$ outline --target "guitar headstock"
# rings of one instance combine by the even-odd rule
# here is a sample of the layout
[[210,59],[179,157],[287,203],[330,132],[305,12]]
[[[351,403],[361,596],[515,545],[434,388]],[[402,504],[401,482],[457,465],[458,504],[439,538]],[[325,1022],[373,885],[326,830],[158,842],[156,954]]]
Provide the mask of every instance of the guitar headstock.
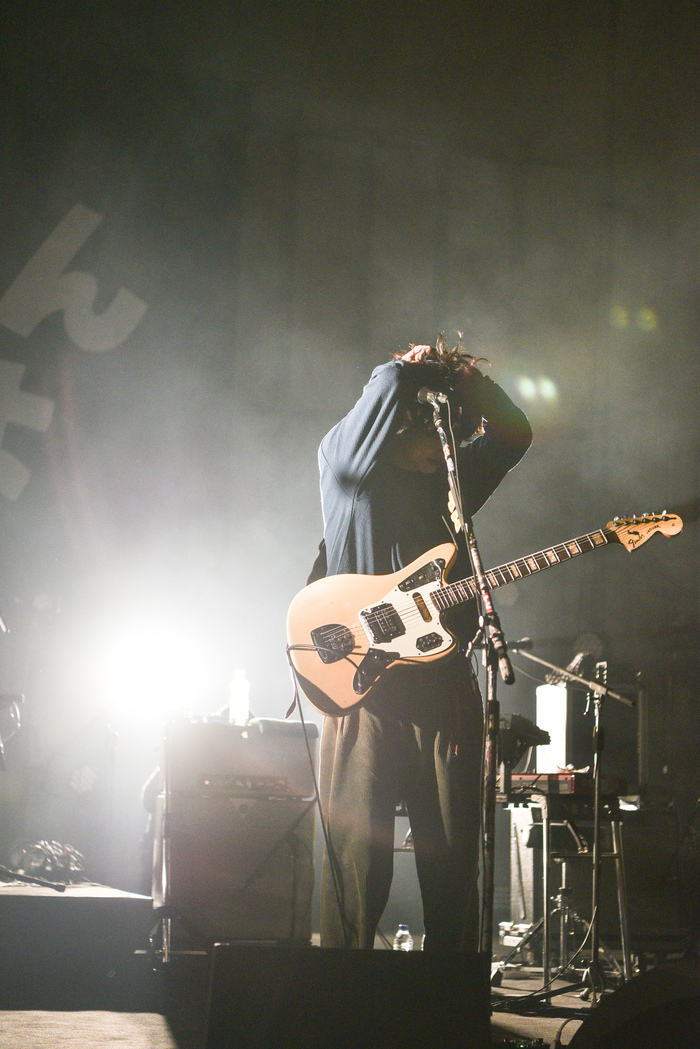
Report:
[[614,532],[614,537],[629,551],[636,549],[649,539],[656,532],[661,532],[666,538],[681,532],[683,525],[679,516],[665,512],[654,514],[646,513],[640,516],[634,515],[630,517],[621,518],[617,517],[606,525],[606,533]]

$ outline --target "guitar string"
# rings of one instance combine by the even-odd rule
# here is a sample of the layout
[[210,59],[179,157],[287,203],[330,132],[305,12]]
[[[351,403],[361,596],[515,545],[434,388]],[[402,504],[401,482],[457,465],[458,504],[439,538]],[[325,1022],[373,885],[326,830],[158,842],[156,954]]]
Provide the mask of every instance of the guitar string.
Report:
[[[612,536],[617,537],[622,533],[629,535],[636,526],[659,522],[655,518],[616,528],[603,528],[523,557],[489,570],[485,573],[490,585],[497,587],[516,581],[563,562],[595,548],[594,536],[602,536],[607,544]],[[429,593],[439,614],[460,603],[474,599],[478,593],[476,578],[472,576],[437,588]],[[354,651],[358,646],[358,638],[366,640],[365,629],[358,620],[348,625],[342,625],[340,630],[324,635],[324,640],[331,645],[335,641],[341,641],[349,632],[355,641]],[[409,624],[424,618],[414,604],[402,616],[402,622]],[[365,618],[368,622],[378,624],[389,612],[368,612]],[[441,609],[436,597],[449,596],[449,602]],[[329,651],[338,651],[324,646],[310,646]],[[558,560],[552,562],[548,556],[552,552]],[[512,571],[515,566],[522,574],[514,575]],[[499,574],[505,577],[505,583],[497,578]],[[577,547],[575,551],[570,550],[572,546]],[[462,596],[466,589],[468,596]],[[587,544],[582,550],[581,543]],[[530,565],[534,560],[535,568]]]
[[[486,574],[490,586],[497,587],[524,578],[595,548],[594,535],[605,534],[605,529],[585,535],[490,570]],[[478,593],[475,577],[469,577],[435,589],[429,593],[438,614],[466,601],[474,599]],[[340,642],[350,633],[357,644],[357,639],[366,640],[366,634],[361,623],[353,622],[347,626],[343,625],[340,630],[326,633],[323,639],[331,645],[336,641]],[[391,614],[397,610],[393,604],[388,609],[369,612],[364,616],[369,625],[380,626],[390,624]],[[406,609],[400,608],[400,619],[403,624],[409,626],[421,619],[425,620],[416,606],[409,605]],[[558,558],[553,562],[548,556],[550,552]],[[514,566],[519,571],[519,576],[513,573]],[[446,601],[442,608],[440,598]],[[577,547],[572,551],[571,546]]]
[[[532,575],[546,568],[570,559],[595,547],[592,535],[605,533],[603,529],[529,555],[487,571],[486,576],[491,586],[498,587]],[[471,576],[436,588],[428,593],[438,615],[456,605],[477,598],[478,588],[475,577]],[[363,625],[357,621],[342,626],[339,631],[324,634],[324,640],[329,643],[342,640],[348,631],[355,637],[366,638]],[[368,612],[364,617],[369,625],[381,626],[383,619],[386,625],[395,609],[391,603],[388,609]],[[424,619],[415,603],[401,609],[400,620],[408,625]],[[552,552],[558,560],[552,562],[548,556]],[[578,548],[574,553],[570,549],[573,544]],[[514,567],[519,574],[513,572]],[[441,599],[446,603],[441,605]],[[535,563],[534,569],[531,562]]]
[[[511,570],[513,566],[521,566],[527,569],[523,574],[514,578],[525,578],[542,570],[596,548],[593,536],[602,535],[607,545],[612,537],[619,537],[620,533],[630,534],[635,526],[629,525],[616,528],[604,528],[524,557],[487,571],[486,575],[492,586],[491,577],[496,580],[496,586],[501,585],[496,578],[496,573],[503,574],[507,568],[511,578],[506,578],[506,583],[514,581]],[[435,589],[429,593],[434,602],[435,594],[456,593],[465,589],[470,593],[466,600],[473,599],[477,596],[477,585],[474,577],[469,577]],[[326,639],[331,641],[345,635],[346,631],[351,632],[356,644],[350,652],[343,653],[340,658],[358,670],[358,664],[351,658],[354,654],[357,658],[364,654],[362,650],[357,651],[357,631],[362,630],[361,637],[365,636],[364,631],[360,624],[356,623],[350,628],[343,628],[340,634],[329,634]],[[313,651],[317,653],[324,651],[334,656],[338,656],[337,649],[311,644],[287,645],[287,652],[296,651]],[[400,662],[421,664],[425,658],[423,654],[416,656],[400,656]],[[402,616],[402,623],[417,617],[423,618],[415,607]],[[547,556],[548,552],[556,554],[557,560],[552,562]],[[387,612],[368,614],[368,619],[373,615],[375,620]],[[659,519],[655,518],[646,522],[635,523],[658,523]],[[557,551],[565,552],[565,557],[560,557]],[[535,568],[531,568],[530,561],[535,561]],[[671,516],[660,520],[674,520]],[[575,552],[570,549],[573,545],[577,546]],[[581,548],[582,541],[589,544]],[[540,558],[544,558],[544,563],[540,564]],[[458,603],[466,599],[459,597]]]

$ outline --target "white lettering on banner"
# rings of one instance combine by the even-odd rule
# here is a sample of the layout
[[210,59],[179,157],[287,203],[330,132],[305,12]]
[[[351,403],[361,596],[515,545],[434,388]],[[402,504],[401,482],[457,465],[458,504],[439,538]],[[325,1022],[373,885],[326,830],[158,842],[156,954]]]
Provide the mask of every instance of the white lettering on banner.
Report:
[[102,221],[103,216],[82,205],[75,205],[33,256],[0,300],[0,323],[15,333],[27,337],[38,324],[55,311],[63,311],[66,332],[75,344],[83,350],[100,353],[111,350],[125,341],[141,321],[148,305],[126,289],[120,289],[108,307],[99,316],[92,311],[97,291],[97,282],[91,274],[78,271],[64,272],[66,267]]
[[[20,386],[25,370],[24,365],[0,359],[0,442],[4,436],[7,425],[13,423],[39,431],[46,431],[52,419],[54,404],[50,399],[21,390]],[[6,498],[15,501],[23,491],[29,479],[29,470],[10,453],[0,447],[0,491]]]
[[[42,320],[58,310],[62,312],[66,332],[78,347],[89,352],[100,353],[112,350],[125,341],[140,323],[147,309],[147,304],[124,288],[119,289],[109,306],[99,315],[93,309],[98,285],[93,275],[80,271],[65,272],[66,268],[102,221],[104,216],[81,205],[75,205],[32,257],[0,300],[0,324],[18,335],[28,337]],[[0,444],[10,422],[40,431],[46,431],[53,415],[54,403],[49,399],[20,390],[25,366],[0,359]],[[5,449],[0,448],[0,493],[11,500],[16,500],[27,485],[29,474],[27,468]]]

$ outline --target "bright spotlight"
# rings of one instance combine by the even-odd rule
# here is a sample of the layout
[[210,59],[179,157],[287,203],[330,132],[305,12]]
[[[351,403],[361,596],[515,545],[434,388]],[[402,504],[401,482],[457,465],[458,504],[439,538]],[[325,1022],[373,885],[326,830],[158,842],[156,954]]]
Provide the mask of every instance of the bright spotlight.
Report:
[[642,331],[649,332],[657,330],[658,326],[658,318],[656,313],[651,307],[646,307],[638,310],[636,317],[637,326]]
[[627,328],[629,324],[629,311],[625,308],[621,306],[613,306],[610,311],[610,323],[612,327],[621,330]]
[[530,402],[544,402],[551,404],[558,399],[559,392],[557,386],[553,380],[546,376],[535,379],[529,376],[521,375],[516,382],[518,393],[523,400]]
[[558,390],[556,384],[549,377],[543,377],[539,379],[538,386],[539,394],[542,399],[549,402],[552,402],[558,398]]
[[517,381],[517,388],[520,395],[527,400],[534,400],[537,395],[537,384],[529,376],[520,376]]
[[166,715],[173,711],[196,711],[204,682],[211,673],[211,659],[204,641],[183,625],[182,621],[155,614],[131,618],[119,623],[105,624],[100,638],[94,643],[88,672],[91,688],[113,712],[145,715],[149,717]]

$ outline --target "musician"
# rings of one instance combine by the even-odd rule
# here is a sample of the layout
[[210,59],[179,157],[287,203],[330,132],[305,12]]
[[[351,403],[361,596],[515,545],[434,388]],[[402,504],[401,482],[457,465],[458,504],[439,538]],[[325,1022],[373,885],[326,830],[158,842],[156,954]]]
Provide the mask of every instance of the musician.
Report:
[[[343,716],[323,719],[319,789],[332,847],[324,860],[321,889],[321,946],[373,948],[377,927],[388,899],[392,876],[395,813],[402,801],[409,815],[423,908],[426,950],[478,949],[478,864],[482,769],[483,708],[474,672],[462,649],[454,656],[415,666],[393,668],[379,679],[364,703]],[[311,577],[342,573],[385,574],[395,572],[435,546],[454,538],[454,514],[449,513],[446,462],[429,405],[418,400],[423,388],[446,393],[458,445],[455,452],[466,513],[474,515],[529,448],[532,433],[526,416],[460,346],[449,349],[442,334],[434,346],[414,345],[406,353],[376,368],[356,405],[322,440],[319,455],[325,548]],[[477,632],[476,610],[473,602],[452,626],[464,647]],[[462,537],[459,558],[449,576],[455,580],[472,574]]]

